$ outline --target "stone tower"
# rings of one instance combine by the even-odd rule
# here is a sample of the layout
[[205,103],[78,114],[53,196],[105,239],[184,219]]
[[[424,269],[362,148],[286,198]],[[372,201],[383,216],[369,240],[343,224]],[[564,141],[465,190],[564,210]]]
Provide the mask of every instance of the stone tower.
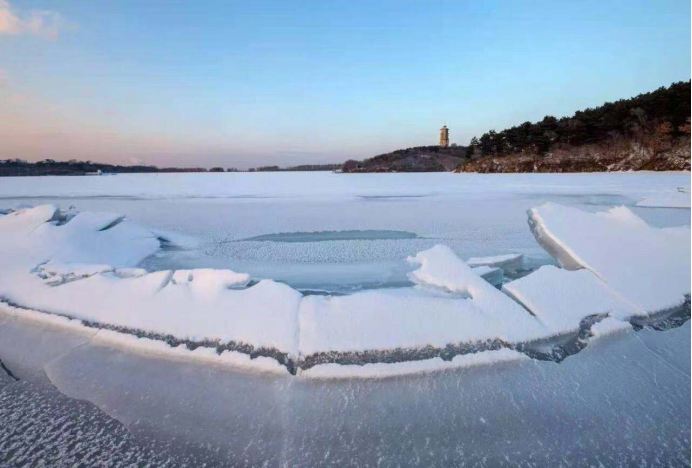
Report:
[[440,133],[440,147],[445,148],[449,146],[449,130],[447,126],[446,125],[441,128]]

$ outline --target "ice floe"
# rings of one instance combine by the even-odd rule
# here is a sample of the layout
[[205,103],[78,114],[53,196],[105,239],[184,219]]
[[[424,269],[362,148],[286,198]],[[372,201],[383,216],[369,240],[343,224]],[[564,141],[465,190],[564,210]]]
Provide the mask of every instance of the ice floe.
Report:
[[594,338],[598,338],[618,333],[632,330],[632,325],[628,322],[617,319],[613,317],[606,317],[606,318],[594,324],[591,328],[591,332]]

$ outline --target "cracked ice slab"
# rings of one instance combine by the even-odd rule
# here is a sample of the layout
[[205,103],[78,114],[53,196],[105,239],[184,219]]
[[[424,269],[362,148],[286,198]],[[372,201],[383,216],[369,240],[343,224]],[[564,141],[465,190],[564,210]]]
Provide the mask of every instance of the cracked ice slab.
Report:
[[546,265],[526,276],[503,285],[502,290],[521,303],[547,327],[557,333],[566,332],[578,329],[582,319],[592,315],[606,314],[624,320],[637,313],[637,310],[614,294],[600,279],[591,272],[584,269],[572,271],[561,269],[551,265]]
[[247,289],[227,289],[231,286],[247,284],[247,276],[227,270],[185,270],[176,272],[166,271],[152,273],[137,277],[123,278],[113,273],[100,274],[54,287],[34,284],[18,284],[7,297],[25,307],[65,315],[82,320],[164,335],[172,335],[179,339],[195,341],[218,341],[222,343],[235,342],[276,349],[289,354],[296,354],[296,332],[298,304],[302,295],[288,286],[266,279]]
[[286,353],[296,353],[298,303],[302,294],[285,285],[266,280],[244,290],[228,288],[246,286],[249,275],[226,270],[199,269],[147,273],[142,270],[130,268],[160,248],[160,243],[155,233],[126,220],[121,215],[110,213],[86,212],[78,214],[63,225],[56,222],[59,212],[54,206],[45,205],[11,213],[0,218],[0,296],[24,307],[67,316],[81,320],[176,337],[183,340],[228,342],[233,341],[259,347],[275,348]]
[[523,254],[513,253],[515,254],[509,254],[487,257],[478,257],[470,258],[466,263],[471,267],[494,267],[512,270],[518,268],[521,264],[523,260]]
[[2,273],[12,269],[30,269],[41,263],[52,261],[56,263],[96,264],[123,267],[133,266],[159,249],[160,243],[153,232],[127,220],[123,220],[122,216],[114,213],[86,212],[77,214],[66,223],[58,225],[59,211],[54,205],[44,205],[33,208],[18,210],[0,218],[0,242],[5,248],[0,249],[0,261],[4,267]]
[[420,268],[411,273],[411,279],[418,283],[420,287],[359,292],[348,296],[307,296],[300,303],[300,351],[306,356],[314,353],[336,351],[345,352],[367,350],[380,350],[431,346],[442,347],[451,343],[469,343],[499,339],[509,342],[529,340],[544,336],[549,331],[519,305],[479,276],[446,246],[438,245],[411,258],[410,262],[419,264]]
[[677,306],[684,302],[686,294],[690,294],[690,227],[653,228],[624,206],[613,208],[606,212],[590,213],[574,208],[548,203],[529,210],[529,223],[538,242],[557,259],[562,266],[568,269],[586,268],[603,280],[613,292],[636,308],[640,314],[652,313]]

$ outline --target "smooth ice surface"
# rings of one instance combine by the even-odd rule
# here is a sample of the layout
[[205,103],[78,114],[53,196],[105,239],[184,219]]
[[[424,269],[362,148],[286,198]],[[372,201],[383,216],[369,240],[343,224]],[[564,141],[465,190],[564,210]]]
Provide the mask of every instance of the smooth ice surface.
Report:
[[546,265],[526,276],[503,285],[502,290],[521,303],[549,329],[564,332],[578,329],[581,320],[588,316],[605,314],[625,320],[638,312],[609,289],[607,285],[590,271],[584,269],[573,271],[561,269],[551,265]]
[[570,269],[583,267],[589,269],[605,282],[613,291],[643,314],[654,312],[677,306],[684,302],[684,296],[690,293],[690,227],[660,228],[652,227],[626,207],[615,207],[605,212],[589,213],[574,208],[548,203],[529,211],[530,220],[538,241],[555,254],[561,264]]
[[[646,330],[602,337],[578,354],[559,364],[526,359],[490,365],[450,369],[435,373],[377,379],[301,379],[296,377],[249,374],[191,362],[163,360],[90,344],[76,347],[49,363],[45,370],[53,383],[69,396],[90,401],[123,423],[136,437],[171,442],[184,453],[211,456],[214,465],[312,466],[317,465],[465,466],[522,466],[541,467],[586,465],[623,467],[635,465],[684,465],[689,460],[690,394],[690,324],[665,332]],[[5,348],[0,341],[0,356]]]

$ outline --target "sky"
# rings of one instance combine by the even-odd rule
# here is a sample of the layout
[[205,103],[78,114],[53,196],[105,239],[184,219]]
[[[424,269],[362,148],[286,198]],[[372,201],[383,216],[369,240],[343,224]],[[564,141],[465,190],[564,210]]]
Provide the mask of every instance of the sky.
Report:
[[40,0],[0,0],[0,158],[86,160],[124,164],[146,163],[161,166],[246,167],[344,162],[412,146],[437,144],[441,125],[449,126],[451,143],[466,145],[472,136],[552,115],[559,117],[690,78],[690,0],[628,1],[405,1],[282,1]]

